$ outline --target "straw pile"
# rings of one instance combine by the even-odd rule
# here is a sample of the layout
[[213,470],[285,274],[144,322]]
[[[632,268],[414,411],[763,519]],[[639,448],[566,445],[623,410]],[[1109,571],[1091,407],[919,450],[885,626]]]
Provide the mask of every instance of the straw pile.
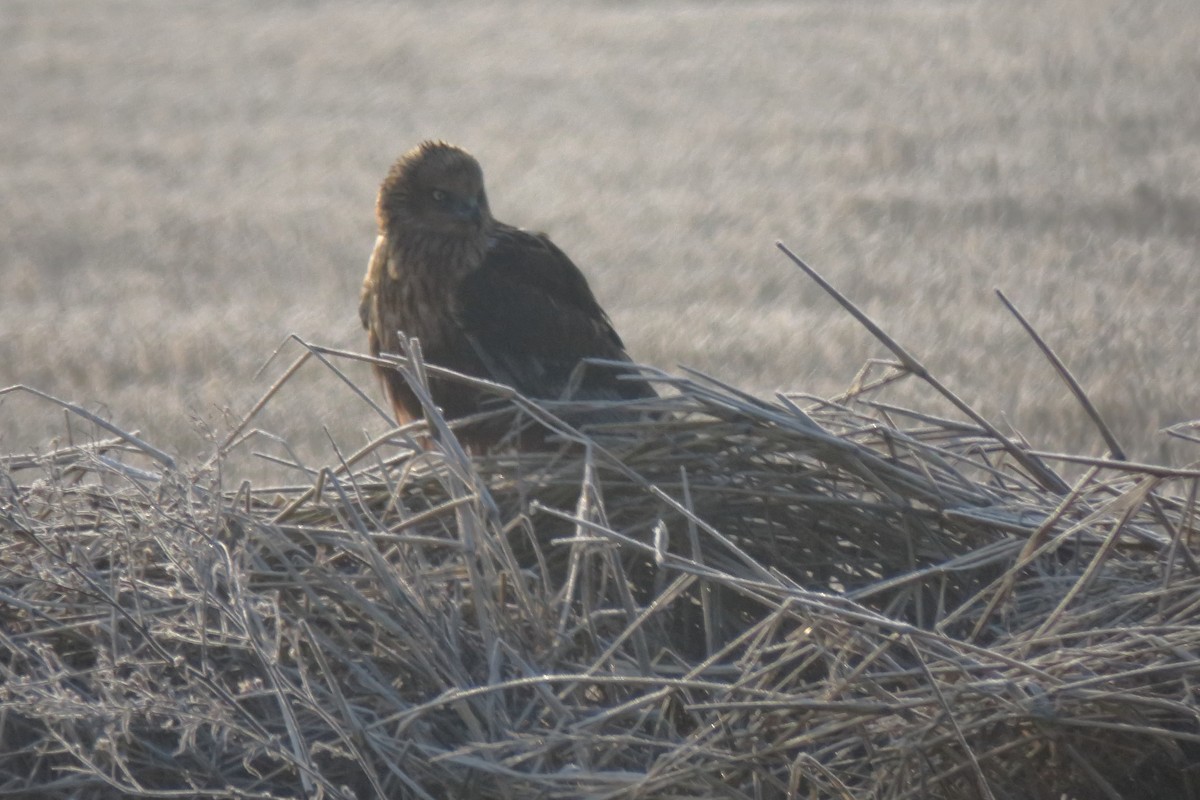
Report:
[[[671,396],[639,404],[626,420],[579,432],[557,421],[579,408],[512,400],[522,415],[561,430],[557,451],[469,457],[451,445],[426,450],[404,430],[334,461],[306,486],[260,490],[222,474],[224,447],[209,464],[186,469],[129,433],[39,456],[0,461],[0,795],[41,797],[734,798],[1141,798],[1200,797],[1200,577],[1196,471],[1095,460],[1070,484],[1042,457],[980,425],[909,412],[874,402],[866,389],[836,402],[753,398],[699,376],[656,376]],[[423,367],[398,360],[418,385]]]

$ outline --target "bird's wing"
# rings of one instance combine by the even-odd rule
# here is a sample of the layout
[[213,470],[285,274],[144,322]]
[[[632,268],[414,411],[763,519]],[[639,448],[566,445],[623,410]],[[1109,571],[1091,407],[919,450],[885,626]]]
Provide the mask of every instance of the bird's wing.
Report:
[[492,237],[482,266],[464,278],[456,296],[456,317],[467,339],[492,378],[536,398],[557,399],[567,394],[578,399],[628,399],[656,396],[648,382],[617,379],[623,370],[594,366],[583,367],[583,375],[572,375],[583,358],[629,361],[622,342],[576,265],[544,235],[500,225]]
[[375,295],[378,290],[382,276],[387,269],[388,253],[387,238],[382,235],[378,235],[372,252],[360,294],[359,314],[364,329],[372,330],[372,315]]

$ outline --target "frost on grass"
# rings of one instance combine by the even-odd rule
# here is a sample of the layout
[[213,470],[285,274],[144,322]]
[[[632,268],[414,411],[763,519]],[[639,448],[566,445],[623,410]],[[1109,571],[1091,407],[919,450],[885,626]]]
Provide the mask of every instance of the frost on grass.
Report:
[[835,400],[753,397],[701,377],[656,376],[667,397],[637,403],[615,422],[581,431],[559,423],[579,408],[513,399],[520,423],[553,425],[562,444],[549,452],[469,456],[449,444],[426,448],[422,429],[401,430],[330,461],[303,485],[257,488],[224,469],[233,438],[204,465],[179,466],[128,434],[0,463],[0,790],[44,797],[150,797],[673,798],[945,798],[1176,797],[1195,790],[1200,751],[1194,688],[1200,679],[1200,575],[1196,524],[1198,472],[1094,459],[1062,475],[1051,460],[976,424],[895,408],[875,399],[894,373]]

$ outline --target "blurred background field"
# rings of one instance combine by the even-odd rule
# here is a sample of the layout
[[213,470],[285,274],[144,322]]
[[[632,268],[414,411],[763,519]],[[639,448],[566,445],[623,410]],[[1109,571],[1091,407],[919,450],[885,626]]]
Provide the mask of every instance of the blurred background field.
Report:
[[[363,350],[356,295],[374,236],[373,193],[392,159],[422,138],[441,137],[472,149],[484,165],[494,212],[505,221],[547,231],[583,267],[637,360],[670,369],[683,363],[755,392],[837,393],[881,347],[773,249],[780,238],[827,276],[980,411],[1022,431],[1041,447],[1100,453],[1101,439],[991,291],[1003,288],[1071,367],[1132,455],[1142,459],[1193,460],[1194,450],[1169,450],[1158,428],[1200,415],[1196,392],[1200,343],[1197,248],[1200,243],[1200,6],[1190,0],[1016,2],[428,2],[155,2],[151,0],[6,0],[0,16],[0,386],[23,382],[84,405],[185,458],[207,449],[203,436],[242,416],[285,364],[256,372],[290,332],[325,345]],[[386,430],[386,422],[315,364],[267,409],[259,424],[287,439],[300,457]],[[0,454],[43,448],[66,431],[61,413],[28,397],[0,397]],[[373,387],[364,369],[350,376]]]

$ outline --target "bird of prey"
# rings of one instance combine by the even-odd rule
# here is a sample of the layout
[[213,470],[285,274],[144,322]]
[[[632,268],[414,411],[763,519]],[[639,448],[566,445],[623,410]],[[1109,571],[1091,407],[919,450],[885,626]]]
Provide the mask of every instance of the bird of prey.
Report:
[[[359,311],[372,355],[401,352],[400,336],[417,337],[427,363],[513,387],[528,397],[540,399],[613,400],[656,397],[646,380],[618,378],[629,370],[593,365],[580,366],[584,358],[630,363],[622,342],[576,265],[545,235],[500,223],[491,216],[479,162],[463,149],[440,141],[425,141],[402,156],[392,166],[380,188],[376,208],[378,234],[362,288]],[[485,391],[448,378],[429,378],[431,398],[449,420],[480,412],[489,396]],[[400,424],[423,417],[422,406],[398,370],[375,365]],[[462,443],[475,451],[492,446],[502,433],[493,427],[459,430]]]

